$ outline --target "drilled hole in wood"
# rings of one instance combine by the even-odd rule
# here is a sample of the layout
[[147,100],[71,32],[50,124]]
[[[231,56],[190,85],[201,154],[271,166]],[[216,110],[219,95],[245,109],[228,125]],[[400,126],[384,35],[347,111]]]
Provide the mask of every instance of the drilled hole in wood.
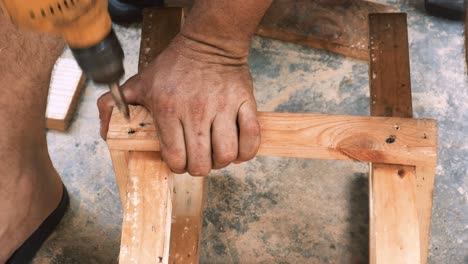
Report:
[[131,135],[136,133],[137,132],[133,129],[129,129],[127,133],[129,134],[127,135]]
[[394,129],[399,130],[400,130],[400,127],[397,123],[395,126],[394,124]]
[[398,175],[401,179],[402,178],[405,176],[405,172],[404,169],[400,169],[399,171],[398,169]]
[[386,140],[386,143],[389,144],[391,144],[395,142],[396,140],[396,136],[394,135],[389,136]]

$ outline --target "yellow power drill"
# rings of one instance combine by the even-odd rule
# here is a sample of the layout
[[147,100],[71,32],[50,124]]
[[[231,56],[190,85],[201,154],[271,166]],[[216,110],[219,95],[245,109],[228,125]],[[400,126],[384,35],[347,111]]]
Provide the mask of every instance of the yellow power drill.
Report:
[[60,34],[69,46],[75,58],[85,74],[95,82],[109,85],[115,103],[124,116],[129,120],[129,111],[119,86],[119,81],[124,73],[123,61],[124,55],[122,48],[112,28],[112,24],[107,7],[107,0],[33,0],[29,1],[21,0],[0,0],[0,7],[4,14],[17,26],[39,31]]

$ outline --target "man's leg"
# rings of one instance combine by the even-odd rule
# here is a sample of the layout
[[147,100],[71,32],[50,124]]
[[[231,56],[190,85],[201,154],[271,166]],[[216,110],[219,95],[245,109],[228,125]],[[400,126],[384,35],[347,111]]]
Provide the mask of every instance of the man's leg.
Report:
[[62,41],[57,38],[29,32],[20,32],[11,25],[0,12],[0,123],[2,127],[0,131],[0,263],[4,263],[13,253],[38,227],[57,206],[61,198],[62,192],[61,179],[53,167],[47,150],[45,129],[45,112],[50,72],[63,47]]

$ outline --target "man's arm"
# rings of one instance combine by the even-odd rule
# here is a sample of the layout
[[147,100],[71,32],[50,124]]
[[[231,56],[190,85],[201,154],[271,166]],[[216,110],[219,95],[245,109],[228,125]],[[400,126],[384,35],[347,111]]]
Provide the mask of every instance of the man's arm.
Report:
[[197,41],[206,43],[221,51],[220,55],[231,56],[239,58],[244,58],[248,55],[248,50],[251,39],[260,21],[267,9],[273,0],[222,0],[218,1],[208,0],[197,0],[193,7],[182,31],[182,35],[187,38]]
[[[233,1],[221,0],[198,0],[193,7],[181,32],[164,52],[144,70],[127,81],[122,87],[124,95],[129,103],[140,104],[146,107],[153,114],[160,137],[163,158],[174,172],[179,173],[188,172],[193,175],[206,175],[213,169],[223,168],[231,163],[249,160],[255,156],[260,143],[259,127],[256,117],[256,106],[250,72],[247,63],[247,58],[250,41],[258,23],[271,2],[264,0]],[[111,97],[105,94],[99,101],[102,131],[104,138],[107,131],[111,108]]]

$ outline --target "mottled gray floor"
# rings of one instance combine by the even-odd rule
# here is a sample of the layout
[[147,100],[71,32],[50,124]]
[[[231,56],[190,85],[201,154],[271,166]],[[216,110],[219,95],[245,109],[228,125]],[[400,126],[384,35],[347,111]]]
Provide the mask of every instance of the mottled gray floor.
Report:
[[[208,194],[205,211],[201,263],[367,263],[368,218],[367,165],[358,163],[271,158],[262,157],[246,164],[236,165],[212,174],[208,181]],[[463,24],[425,16],[422,10],[420,1],[380,1],[400,7],[409,14],[409,26],[414,109],[416,117],[436,118],[439,122],[439,164],[437,168],[429,263],[468,263],[468,146],[466,138],[468,131],[468,89],[463,48]],[[59,228],[48,241],[36,259],[36,263],[115,263],[118,255],[121,215],[121,206],[106,145],[99,137],[97,112],[95,101],[105,90],[89,84],[78,107],[78,112],[68,133],[48,132],[48,138],[52,158],[71,194],[71,208]],[[277,41],[257,37],[253,40],[249,63],[252,67],[259,110],[364,115],[369,115],[368,68],[364,62]],[[127,28],[118,27],[117,31],[126,52],[127,78],[136,72],[139,43],[139,26]]]

